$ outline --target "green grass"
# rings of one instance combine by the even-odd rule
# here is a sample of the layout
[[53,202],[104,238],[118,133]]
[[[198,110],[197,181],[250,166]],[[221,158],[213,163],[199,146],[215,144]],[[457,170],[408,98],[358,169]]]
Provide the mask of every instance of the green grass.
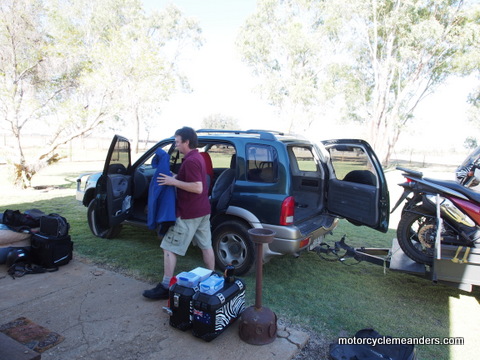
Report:
[[[313,252],[307,252],[298,257],[284,256],[274,258],[264,266],[263,292],[262,303],[271,309],[282,319],[299,325],[325,339],[327,344],[339,336],[351,336],[361,328],[372,327],[382,334],[398,337],[434,337],[465,336],[467,342],[464,346],[425,345],[416,347],[420,359],[467,359],[476,357],[475,336],[470,334],[478,334],[480,291],[468,293],[441,285],[435,285],[429,280],[384,269],[380,266],[364,262],[357,264],[353,261],[346,261],[350,266],[334,261],[323,259]],[[106,240],[94,237],[89,230],[86,218],[86,208],[74,199],[75,175],[89,169],[82,169],[76,164],[75,171],[67,168],[63,174],[54,176],[54,168],[42,180],[56,183],[56,188],[47,190],[3,191],[4,195],[0,200],[0,211],[7,209],[18,209],[24,211],[31,208],[38,208],[47,213],[56,212],[66,217],[71,225],[71,235],[74,242],[75,256],[154,284],[162,277],[163,256],[154,232],[143,228],[125,226],[117,239]],[[389,247],[395,233],[393,229],[384,234],[362,227],[356,227],[342,220],[340,225],[328,240],[330,244],[346,235],[348,244],[355,246],[380,247]],[[190,248],[187,256],[178,258],[177,272],[186,271],[202,264],[201,253],[195,248]],[[255,297],[255,273],[243,277],[247,286],[247,305],[253,305]],[[458,324],[455,320],[459,317],[472,319],[471,323],[466,322]],[[461,309],[461,314],[452,314],[452,303]]]

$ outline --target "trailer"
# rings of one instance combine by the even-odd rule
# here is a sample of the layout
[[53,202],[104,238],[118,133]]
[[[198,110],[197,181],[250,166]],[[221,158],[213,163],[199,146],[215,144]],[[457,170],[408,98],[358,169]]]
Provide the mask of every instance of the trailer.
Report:
[[353,259],[359,262],[364,261],[382,266],[391,270],[405,273],[429,279],[433,282],[455,287],[464,291],[471,292],[474,286],[480,286],[480,249],[459,246],[445,245],[442,244],[439,250],[435,249],[433,263],[431,266],[418,263],[409,258],[401,249],[396,238],[392,239],[392,246],[389,248],[367,248],[363,247],[357,248],[349,246],[346,242],[345,236],[332,247],[327,244],[323,243],[313,249],[321,257],[333,255],[339,262],[345,262],[349,259]]

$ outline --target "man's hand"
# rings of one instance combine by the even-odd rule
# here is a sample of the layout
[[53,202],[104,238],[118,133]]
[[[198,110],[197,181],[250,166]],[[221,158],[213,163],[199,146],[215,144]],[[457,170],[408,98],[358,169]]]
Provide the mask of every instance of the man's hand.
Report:
[[157,178],[157,183],[160,185],[170,185],[175,186],[175,176],[169,176],[165,174],[162,173],[161,172]]

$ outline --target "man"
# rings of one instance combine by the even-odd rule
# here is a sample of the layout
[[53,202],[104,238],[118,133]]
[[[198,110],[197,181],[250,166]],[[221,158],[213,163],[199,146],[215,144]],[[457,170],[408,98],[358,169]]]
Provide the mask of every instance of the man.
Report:
[[175,186],[177,190],[176,220],[175,225],[170,228],[163,238],[161,245],[164,252],[164,273],[163,280],[155,288],[144,291],[143,296],[154,300],[167,299],[169,294],[169,282],[174,275],[177,259],[177,255],[184,256],[192,240],[202,251],[203,259],[207,268],[213,271],[215,260],[211,242],[210,219],[210,203],[208,197],[208,188],[206,182],[206,170],[204,161],[196,148],[198,144],[196,132],[191,128],[184,127],[175,131],[175,145],[179,152],[183,154],[184,158],[178,173],[175,177],[160,173],[157,179],[158,184]]

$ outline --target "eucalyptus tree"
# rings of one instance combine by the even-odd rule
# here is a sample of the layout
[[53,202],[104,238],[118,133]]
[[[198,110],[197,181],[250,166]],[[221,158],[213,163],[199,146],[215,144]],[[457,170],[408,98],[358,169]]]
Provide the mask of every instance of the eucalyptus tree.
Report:
[[242,27],[237,39],[237,45],[245,62],[253,69],[253,73],[262,79],[258,90],[267,102],[279,109],[280,119],[278,126],[288,131],[294,130],[296,126],[307,126],[311,119],[308,115],[311,110],[324,103],[325,86],[327,82],[325,78],[327,65],[325,54],[326,33],[322,27],[317,21],[324,6],[323,1],[316,1],[268,0],[260,0],[257,4],[257,11],[248,18]]
[[202,120],[201,127],[205,129],[213,129],[232,130],[236,130],[241,129],[237,119],[233,117],[224,114],[216,113],[217,114],[212,114],[206,117]]
[[[13,170],[13,182],[23,187],[30,187],[32,178],[39,169],[60,160],[59,147],[77,137],[86,135],[103,125],[122,119],[129,123],[137,123],[133,128],[139,129],[143,120],[151,118],[156,107],[178,89],[186,87],[188,83],[179,70],[177,61],[182,52],[190,46],[195,47],[201,44],[201,30],[195,20],[184,17],[182,13],[172,6],[150,14],[145,13],[139,0],[109,0],[95,1],[69,0],[4,0],[0,4],[0,128],[15,139],[8,158]],[[44,133],[49,139],[44,146],[40,144],[33,149],[24,144],[25,133]]]
[[[244,59],[263,80],[262,92],[267,99],[281,109],[286,105],[312,113],[315,121],[324,121],[326,126],[332,121],[351,118],[368,126],[368,139],[386,163],[389,159],[391,151],[407,123],[414,118],[416,106],[451,75],[476,71],[459,65],[459,59],[471,58],[478,43],[479,29],[479,17],[475,10],[476,1],[446,0],[260,0],[256,12],[247,21],[241,31],[237,42]],[[321,117],[321,110],[334,101],[336,106],[336,119]],[[298,119],[290,115],[292,124]]]
[[[468,100],[471,105],[471,108],[469,112],[469,120],[473,122],[476,126],[476,127],[480,129],[480,59],[480,41],[477,40],[473,45],[472,43],[471,49],[466,55],[459,60],[459,64],[460,68],[464,69],[464,73],[467,74],[474,73],[477,80],[476,86],[470,94]],[[470,15],[471,18],[476,19],[480,18],[480,6],[477,6],[474,10]],[[480,135],[473,138],[480,138]],[[465,140],[469,141],[470,137]]]
[[203,40],[200,27],[196,21],[190,18],[186,18],[175,6],[170,5],[161,11],[154,11],[148,16],[132,21],[113,37],[108,45],[107,56],[115,58],[108,62],[113,65],[114,78],[120,82],[118,90],[121,102],[118,107],[121,111],[120,117],[132,125],[133,150],[138,152],[138,144],[141,133],[142,127],[149,127],[158,122],[158,114],[161,110],[161,106],[175,91],[191,91],[188,80],[183,74],[179,66],[180,60],[202,45]]
[[53,153],[43,157],[39,156],[32,163],[27,163],[22,136],[25,129],[30,123],[37,122],[40,118],[49,114],[53,104],[74,88],[77,69],[73,66],[67,66],[65,58],[54,50],[55,45],[46,28],[45,16],[47,11],[42,1],[35,1],[8,0],[0,2],[0,102],[1,128],[14,138],[11,161],[15,168],[15,179],[16,183],[28,184],[40,165],[40,159],[44,162],[54,162],[58,160],[58,155]]

